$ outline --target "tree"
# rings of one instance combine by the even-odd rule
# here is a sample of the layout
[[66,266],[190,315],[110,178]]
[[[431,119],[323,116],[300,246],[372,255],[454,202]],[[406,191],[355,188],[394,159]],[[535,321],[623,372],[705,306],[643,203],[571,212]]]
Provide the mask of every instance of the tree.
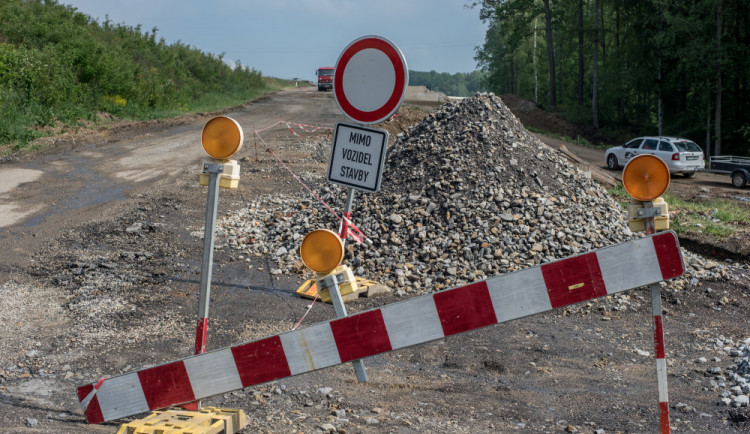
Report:
[[599,42],[598,25],[598,18],[599,14],[598,1],[600,0],[595,0],[594,5],[594,32],[592,72],[592,124],[594,129],[599,129],[598,110],[597,104],[598,102],[598,46]]
[[555,58],[552,27],[552,19],[549,0],[543,0],[545,12],[545,17],[547,41],[547,48],[549,63],[549,95],[550,107],[554,110],[557,104],[555,68]]
[[716,137],[714,155],[722,155],[721,131],[722,109],[722,55],[721,48],[722,26],[722,0],[717,0],[716,19],[716,84],[715,125]]
[[578,105],[583,107],[583,102],[584,96],[583,94],[584,88],[584,29],[583,0],[579,0],[578,9],[578,89]]

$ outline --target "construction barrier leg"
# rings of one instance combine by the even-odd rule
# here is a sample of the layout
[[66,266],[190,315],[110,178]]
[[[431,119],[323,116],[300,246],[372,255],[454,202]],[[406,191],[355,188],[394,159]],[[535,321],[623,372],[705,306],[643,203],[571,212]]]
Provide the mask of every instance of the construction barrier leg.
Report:
[[662,317],[662,311],[660,285],[658,283],[650,285],[653,317],[653,324],[657,375],[660,421],[660,429],[662,434],[666,434],[670,433],[668,389],[667,382],[667,371],[665,353]]

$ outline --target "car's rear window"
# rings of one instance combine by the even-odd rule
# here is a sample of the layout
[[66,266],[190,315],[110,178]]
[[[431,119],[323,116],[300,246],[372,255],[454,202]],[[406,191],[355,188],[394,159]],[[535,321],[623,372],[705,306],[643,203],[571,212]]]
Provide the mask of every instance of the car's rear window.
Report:
[[683,152],[687,151],[688,152],[702,152],[702,149],[695,143],[691,141],[677,141],[673,143],[677,147],[679,151]]

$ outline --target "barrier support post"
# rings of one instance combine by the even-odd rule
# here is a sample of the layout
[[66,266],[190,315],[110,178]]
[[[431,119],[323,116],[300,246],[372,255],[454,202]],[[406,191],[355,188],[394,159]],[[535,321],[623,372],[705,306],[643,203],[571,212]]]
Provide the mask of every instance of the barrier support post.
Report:
[[[342,298],[340,294],[337,277],[335,276],[328,276],[324,281],[325,285],[328,289],[337,317],[341,318],[348,316],[347,311]],[[359,382],[362,383],[367,382],[368,378],[363,361],[360,359],[352,361],[356,376]]]
[[[339,290],[337,279],[334,277],[330,278],[332,283],[326,282],[338,318],[347,316],[347,312]],[[352,209],[355,190],[352,188],[348,188],[347,197],[343,214],[339,237],[345,245],[348,234],[348,222],[350,218]],[[352,362],[357,379],[361,383],[367,382],[368,379],[363,360],[359,359]]]
[[[669,417],[669,407],[666,360],[665,354],[663,324],[662,319],[662,309],[660,287],[659,283],[650,284],[651,299],[653,320],[653,330],[655,346],[655,351],[659,405],[660,431],[663,434],[669,434],[671,431]],[[656,233],[654,216],[652,215],[644,219],[647,236]],[[653,201],[645,201],[642,206],[647,209],[653,208]]]
[[[204,163],[203,170],[209,174],[209,183],[208,188],[202,257],[199,304],[194,351],[195,355],[205,353],[206,345],[211,283],[213,263],[213,254],[215,239],[215,231],[217,216],[219,188],[219,175],[223,172],[224,164]],[[198,400],[181,406],[187,410],[196,411],[201,409],[201,402]]]

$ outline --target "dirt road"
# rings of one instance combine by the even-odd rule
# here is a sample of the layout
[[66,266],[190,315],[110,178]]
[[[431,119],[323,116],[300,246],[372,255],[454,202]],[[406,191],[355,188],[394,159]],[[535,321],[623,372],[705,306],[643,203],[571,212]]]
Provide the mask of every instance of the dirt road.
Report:
[[[732,187],[729,175],[718,174],[707,172],[698,172],[691,178],[685,178],[681,176],[671,176],[669,192],[685,200],[720,198],[750,202],[750,188],[737,189]],[[588,163],[602,169],[607,169],[604,160],[604,150],[582,146],[574,143],[566,142],[537,133],[533,134],[543,142],[556,149],[562,144]],[[616,170],[607,172],[621,181],[622,170]]]
[[[77,403],[76,386],[188,355],[192,352],[198,295],[205,189],[196,184],[202,156],[198,137],[207,116],[137,129],[122,129],[87,143],[67,141],[67,148],[0,164],[0,248],[5,253],[0,267],[0,432],[114,432],[117,424],[86,425]],[[244,409],[252,423],[246,432],[653,432],[659,427],[648,289],[628,293],[365,360],[370,382],[357,384],[350,364],[210,398],[206,404]],[[674,431],[742,432],[748,429],[748,410],[716,406],[720,389],[711,368],[723,373],[733,360],[722,348],[748,338],[748,270],[700,259],[716,278],[691,280],[684,287],[664,287],[665,325]],[[303,276],[273,275],[266,256],[244,256],[228,248],[220,236],[217,242],[208,344],[210,350],[290,330],[300,319],[310,302],[293,295]],[[271,192],[281,200],[302,188],[253,137],[252,131],[283,120],[329,127],[342,118],[330,94],[309,89],[286,90],[228,113],[244,127],[246,139],[240,158],[242,176],[238,190],[221,190],[219,215]],[[326,130],[295,136],[284,126],[265,131],[263,138],[296,174],[323,173],[326,166],[313,156],[309,141],[326,140]],[[400,300],[394,295],[352,302],[347,308],[353,313]],[[316,302],[302,326],[335,317],[332,306]]]

